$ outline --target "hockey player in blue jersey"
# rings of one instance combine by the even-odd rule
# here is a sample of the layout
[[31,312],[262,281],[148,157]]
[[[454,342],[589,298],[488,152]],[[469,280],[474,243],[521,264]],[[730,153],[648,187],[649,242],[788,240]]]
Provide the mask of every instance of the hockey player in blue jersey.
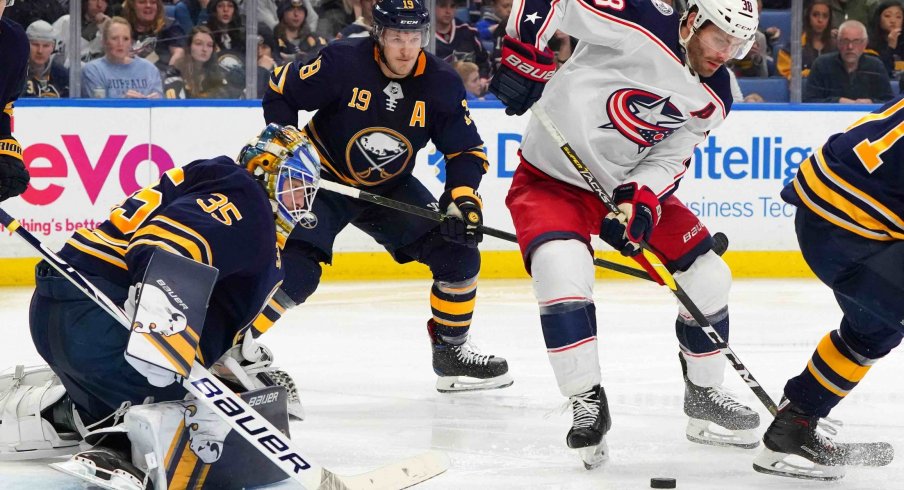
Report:
[[[479,353],[468,340],[481,258],[476,246],[481,239],[482,203],[476,191],[487,166],[483,143],[468,112],[463,82],[451,67],[422,49],[427,43],[429,15],[419,0],[382,0],[374,6],[372,37],[340,40],[324,48],[319,57],[309,63],[296,62],[274,69],[263,102],[265,121],[296,125],[299,110],[317,111],[305,128],[324,163],[324,179],[362,188],[391,199],[425,207],[437,207],[434,196],[411,174],[417,152],[431,140],[446,157],[446,186],[437,208],[449,216],[439,224],[336,194],[322,193],[309,219],[291,234],[284,250],[286,281],[277,297],[283,310],[303,302],[318,288],[322,263],[331,263],[335,236],[350,223],[380,242],[399,264],[417,260],[430,268],[434,280],[430,293],[432,316],[427,325],[433,351],[433,368],[439,378],[435,387],[441,392],[508,387],[512,382],[505,359]],[[268,308],[254,325],[264,331],[281,315],[279,309]]]
[[0,0],[0,68],[0,129],[0,201],[16,196],[24,192],[29,181],[29,175],[23,163],[21,146],[12,133],[12,124],[13,106],[24,84],[29,56],[29,43],[23,28],[13,21],[3,17],[4,10],[13,5],[14,0]]
[[[803,371],[786,383],[778,414],[763,436],[764,449],[754,462],[754,468],[761,472],[807,479],[833,480],[843,477],[845,464],[877,465],[890,462],[890,447],[882,443],[836,443],[817,431],[818,423],[857,386],[873,365],[901,343],[904,333],[904,196],[901,191],[904,180],[904,99],[898,98],[854,123],[845,132],[834,135],[801,164],[795,179],[784,188],[780,196],[787,202],[796,206],[795,229],[803,256],[817,277],[832,289],[843,314],[839,328],[828,333],[821,339]],[[812,463],[805,466],[788,460],[794,457],[804,458]]]
[[[305,135],[296,129],[272,124],[243,149],[237,160],[226,156],[193,162],[167,171],[156,184],[137,191],[111,210],[108,219],[93,229],[78,228],[57,255],[132,317],[138,311],[164,311],[176,318],[165,293],[136,295],[153,253],[170,252],[219,270],[214,283],[201,283],[187,271],[181,279],[184,289],[212,291],[196,349],[189,349],[188,355],[208,368],[235,346],[248,344],[250,325],[284,279],[279,247],[314,201],[319,177],[319,160]],[[85,433],[86,426],[106,421],[126,403],[141,405],[149,396],[156,402],[183,399],[186,394],[173,372],[124,354],[131,333],[47,263],[42,261],[36,268],[36,288],[30,307],[30,330],[37,350],[51,368],[0,377],[0,406],[4,406],[0,436],[0,460],[13,455],[18,459],[47,456],[70,450]],[[117,456],[112,450],[127,450],[126,442],[109,437],[103,448],[82,456],[107,467]]]

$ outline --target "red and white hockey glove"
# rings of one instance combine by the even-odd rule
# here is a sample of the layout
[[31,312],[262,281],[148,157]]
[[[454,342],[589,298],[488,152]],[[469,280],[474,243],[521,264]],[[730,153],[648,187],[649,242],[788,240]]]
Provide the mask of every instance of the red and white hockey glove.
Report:
[[522,115],[540,98],[545,85],[555,72],[556,68],[553,51],[547,47],[543,52],[533,46],[506,35],[502,42],[501,62],[498,70],[491,80],[489,91],[496,95],[505,106],[507,115]]
[[625,256],[635,256],[641,252],[641,241],[648,241],[655,226],[658,222],[661,214],[661,207],[657,196],[646,186],[640,187],[634,182],[620,185],[613,191],[613,199],[619,210],[618,214],[610,212],[604,219],[601,226],[600,235],[601,239]]

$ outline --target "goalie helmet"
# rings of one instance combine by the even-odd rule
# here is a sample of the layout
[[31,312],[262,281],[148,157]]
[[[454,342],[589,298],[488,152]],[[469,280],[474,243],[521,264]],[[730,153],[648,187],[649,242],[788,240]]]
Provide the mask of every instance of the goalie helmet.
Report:
[[373,20],[374,28],[372,32],[373,37],[378,43],[385,29],[391,29],[403,31],[420,31],[422,35],[422,48],[427,46],[429,39],[430,16],[428,11],[421,0],[380,0],[373,7]]
[[288,236],[296,224],[302,221],[310,213],[319,185],[321,162],[318,154],[310,142],[305,133],[291,126],[282,126],[271,123],[256,137],[243,147],[236,161],[261,181],[272,203],[278,232],[284,236]]
[[721,30],[738,40],[730,46],[729,58],[740,59],[744,57],[753,45],[758,27],[758,15],[757,5],[754,0],[689,0],[687,10],[682,18],[682,24],[690,11],[696,8],[697,15],[692,26],[692,32],[695,33],[702,28],[708,20]]

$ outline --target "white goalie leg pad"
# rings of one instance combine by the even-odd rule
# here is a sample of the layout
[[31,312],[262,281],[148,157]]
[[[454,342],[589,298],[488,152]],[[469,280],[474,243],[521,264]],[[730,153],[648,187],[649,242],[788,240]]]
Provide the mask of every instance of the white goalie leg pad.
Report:
[[234,346],[223,355],[211,368],[212,372],[221,378],[229,380],[242,386],[249,391],[269,386],[281,386],[286,389],[289,416],[298,420],[303,420],[305,415],[294,379],[285,371],[272,366],[274,357],[271,350],[265,345],[259,342],[247,330],[241,343]]
[[[0,375],[0,460],[18,460],[44,458],[72,454],[77,451],[81,436],[76,432],[58,432],[48,420],[43,417],[42,412],[61,400],[67,392],[49,366],[27,367],[19,365],[15,367],[11,373]],[[65,409],[72,410],[71,406]]]
[[[711,324],[723,320],[728,313],[727,307],[732,280],[730,269],[721,257],[711,250],[697,258],[688,269],[674,274],[676,280]],[[684,357],[687,362],[688,378],[695,385],[705,387],[720,386],[724,380],[724,372],[727,361],[724,355],[713,348],[714,352],[704,355],[684,353]],[[679,314],[687,325],[698,325],[686,308],[679,304]]]
[[534,292],[539,305],[549,359],[561,392],[564,396],[571,396],[585,391],[601,383],[601,378],[597,339],[595,333],[590,333],[591,326],[595,326],[595,319],[586,319],[595,311],[592,306],[594,275],[593,258],[584,242],[576,240],[554,240],[538,246],[531,255],[531,271]]

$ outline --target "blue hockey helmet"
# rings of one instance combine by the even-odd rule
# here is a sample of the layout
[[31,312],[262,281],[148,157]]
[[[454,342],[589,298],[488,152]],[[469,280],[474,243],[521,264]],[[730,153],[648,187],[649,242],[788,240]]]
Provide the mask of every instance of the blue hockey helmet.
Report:
[[261,181],[272,203],[278,232],[287,237],[296,224],[306,219],[314,219],[309,216],[319,185],[321,162],[318,154],[305,133],[291,126],[283,126],[271,123],[262,132],[243,147],[236,161]]
[[429,40],[430,15],[421,0],[379,0],[373,7],[373,18],[374,28],[372,32],[374,39],[379,41],[385,29],[391,29],[403,31],[422,31],[422,47],[426,47]]

